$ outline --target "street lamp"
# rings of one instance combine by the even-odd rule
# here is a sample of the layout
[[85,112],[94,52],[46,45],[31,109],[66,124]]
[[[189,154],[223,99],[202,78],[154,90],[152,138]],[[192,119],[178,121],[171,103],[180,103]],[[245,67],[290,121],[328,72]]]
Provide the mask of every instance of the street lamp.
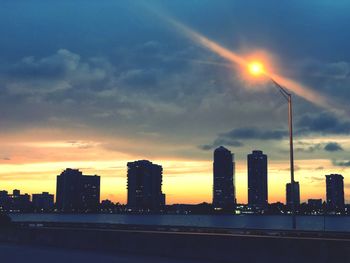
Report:
[[286,89],[273,79],[270,75],[265,72],[263,65],[259,62],[256,61],[249,64],[248,67],[250,73],[255,76],[264,75],[268,77],[286,100],[287,100],[288,104],[288,113],[289,133],[290,155],[290,169],[291,183],[292,217],[292,228],[296,230],[296,225],[295,204],[295,198],[294,194],[295,190],[294,171],[294,161],[293,138],[293,123],[292,100],[292,94],[287,91]]

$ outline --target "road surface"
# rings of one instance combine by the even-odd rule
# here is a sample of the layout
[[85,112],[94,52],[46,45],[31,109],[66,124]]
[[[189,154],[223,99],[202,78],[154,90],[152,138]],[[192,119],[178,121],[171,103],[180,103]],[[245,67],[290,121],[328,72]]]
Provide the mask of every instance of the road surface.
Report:
[[41,247],[22,245],[16,245],[0,244],[0,262],[22,263],[25,262],[32,263],[30,262],[39,263],[67,263],[71,262],[80,263],[97,263],[101,262],[106,263],[181,263],[199,263],[203,261],[173,259],[149,256],[139,256],[124,254],[113,254],[76,250],[56,248]]

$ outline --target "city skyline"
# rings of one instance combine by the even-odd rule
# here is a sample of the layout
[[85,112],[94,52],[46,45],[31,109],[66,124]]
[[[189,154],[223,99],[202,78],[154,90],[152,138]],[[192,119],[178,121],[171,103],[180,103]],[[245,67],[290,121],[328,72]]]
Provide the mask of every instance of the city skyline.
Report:
[[[163,189],[169,203],[212,203],[212,150],[221,144],[235,153],[236,171],[236,197],[238,203],[247,203],[247,179],[246,154],[258,148],[269,156],[269,202],[285,201],[285,186],[289,181],[289,170],[286,113],[286,105],[271,85],[247,78],[245,72],[189,39],[154,12],[171,18],[245,58],[253,56],[271,63],[269,70],[294,80],[325,96],[334,103],[332,109],[314,104],[296,95],[294,103],[295,119],[295,180],[300,182],[301,201],[320,198],[326,200],[324,175],[338,173],[344,175],[345,199],[350,202],[350,185],[347,179],[350,173],[350,123],[348,103],[350,79],[349,35],[348,6],[345,2],[284,4],[267,1],[253,1],[256,6],[252,19],[250,4],[224,1],[221,6],[208,1],[204,4],[180,0],[175,3],[154,1],[146,9],[144,4],[127,4],[110,1],[105,4],[62,1],[48,4],[35,0],[26,8],[13,2],[4,3],[0,13],[0,22],[7,26],[1,28],[0,59],[1,112],[0,145],[2,152],[0,158],[0,189],[11,191],[14,185],[27,193],[55,192],[55,174],[67,167],[78,168],[85,174],[97,174],[101,176],[101,198],[126,203],[126,163],[132,160],[147,159],[163,165]],[[280,20],[280,13],[298,17],[298,21]],[[27,32],[38,32],[41,38]],[[305,29],[305,24],[314,30]]]
[[[83,172],[78,169],[67,168],[63,170],[61,174],[57,176],[56,183],[56,195],[51,194],[45,190],[41,193],[31,193],[32,197],[31,201],[35,204],[35,197],[41,202],[52,202],[50,201],[42,201],[48,198],[54,200],[57,211],[65,212],[70,211],[74,212],[85,211],[97,211],[97,207],[104,201],[113,202],[127,205],[127,207],[135,211],[149,209],[152,211],[161,211],[164,205],[180,204],[178,203],[166,202],[166,193],[162,192],[163,178],[163,166],[155,164],[148,160],[137,160],[126,164],[127,168],[126,201],[105,199],[101,195],[101,177],[97,175],[83,175]],[[235,169],[234,154],[221,145],[213,151],[212,188],[212,202],[207,202],[205,199],[193,204],[208,203],[212,204],[213,209],[227,213],[232,213],[236,204],[248,206],[255,209],[266,209],[269,204],[283,203],[290,208],[291,192],[291,184],[287,183],[285,187],[285,200],[277,200],[269,201],[268,196],[269,191],[268,184],[269,181],[268,156],[260,150],[253,150],[252,153],[247,154],[247,202],[237,202],[236,198]],[[326,179],[325,198],[320,197],[314,198],[309,197],[303,200],[300,197],[300,187],[299,182],[295,181],[295,203],[298,208],[302,202],[309,204],[310,200],[322,203],[326,202],[329,208],[341,209],[346,204],[344,186],[344,178],[341,174],[333,174],[325,175]],[[20,196],[20,190],[12,189],[14,196]],[[31,196],[26,193],[22,197],[29,202]],[[11,192],[10,190],[0,189],[0,193]],[[192,204],[187,202],[183,203]]]

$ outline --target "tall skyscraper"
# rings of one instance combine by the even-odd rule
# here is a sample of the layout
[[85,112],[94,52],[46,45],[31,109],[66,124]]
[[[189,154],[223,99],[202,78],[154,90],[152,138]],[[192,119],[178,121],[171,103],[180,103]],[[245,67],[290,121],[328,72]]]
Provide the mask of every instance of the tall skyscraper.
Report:
[[221,146],[214,150],[213,176],[213,206],[215,210],[220,210],[228,212],[233,211],[235,204],[234,172],[235,168],[234,158],[232,153],[229,150],[222,146]]
[[[300,187],[299,182],[294,181],[294,205],[296,208],[300,206]],[[291,183],[287,183],[286,186],[286,204],[289,209],[290,207],[291,209],[293,200],[292,195],[292,185]]]
[[58,210],[68,212],[75,212],[79,211],[84,212],[97,211],[99,206],[100,198],[100,177],[96,175],[91,176],[83,175],[82,172],[77,169],[72,169],[68,168],[57,176],[56,206]]
[[334,211],[341,211],[343,210],[345,206],[344,197],[344,184],[343,179],[345,178],[341,175],[339,174],[329,174],[331,175],[326,175],[326,190],[327,206],[329,210]]
[[146,160],[140,160],[133,162],[128,162],[127,166],[128,170],[127,174],[128,178],[127,186],[128,192],[128,197],[127,204],[130,209],[135,210],[143,210],[158,211],[162,209],[165,205],[165,194],[162,193],[162,174],[163,170],[162,166],[158,165]]
[[250,154],[249,153],[247,157],[248,167],[248,205],[252,207],[265,208],[268,204],[268,173],[267,166],[268,168],[267,159],[267,155],[262,152],[263,151],[255,150]]

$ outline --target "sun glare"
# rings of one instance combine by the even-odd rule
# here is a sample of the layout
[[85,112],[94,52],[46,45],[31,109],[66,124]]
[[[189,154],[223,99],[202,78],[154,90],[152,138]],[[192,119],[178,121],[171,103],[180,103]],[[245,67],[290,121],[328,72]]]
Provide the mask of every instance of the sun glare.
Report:
[[261,75],[264,71],[263,65],[259,62],[253,61],[255,62],[250,63],[248,67],[249,68],[249,72],[253,75],[256,76]]

